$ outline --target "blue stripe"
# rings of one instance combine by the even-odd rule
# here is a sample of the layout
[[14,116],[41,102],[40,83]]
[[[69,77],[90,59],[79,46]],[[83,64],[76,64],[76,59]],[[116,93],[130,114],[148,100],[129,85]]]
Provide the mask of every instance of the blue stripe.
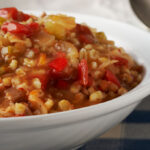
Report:
[[98,139],[94,140],[90,142],[89,142],[84,146],[83,147],[78,149],[79,150],[150,150],[150,140],[134,140],[124,139],[120,140],[122,139],[117,140],[113,139],[101,139],[97,140]]
[[150,123],[150,111],[140,111],[136,110],[128,116],[123,122],[126,123]]

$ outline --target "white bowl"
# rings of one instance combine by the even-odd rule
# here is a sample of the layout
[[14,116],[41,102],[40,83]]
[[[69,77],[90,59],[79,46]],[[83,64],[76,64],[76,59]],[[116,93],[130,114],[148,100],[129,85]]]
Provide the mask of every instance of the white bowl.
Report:
[[[90,140],[95,137],[100,135],[121,121],[132,112],[135,107],[140,103],[143,98],[150,94],[150,69],[149,65],[150,61],[150,34],[146,32],[127,24],[122,23],[97,17],[75,14],[68,14],[76,17],[78,22],[85,22],[89,25],[96,28],[100,31],[104,31],[109,39],[116,41],[116,45],[120,46],[121,45],[131,54],[135,57],[137,61],[145,66],[145,75],[143,81],[135,88],[126,94],[114,99],[107,102],[88,107],[83,108],[69,111],[51,114],[34,116],[25,117],[9,118],[0,118],[0,149],[3,150],[43,150],[54,150],[71,149],[79,146]],[[37,15],[39,13],[33,12]]]

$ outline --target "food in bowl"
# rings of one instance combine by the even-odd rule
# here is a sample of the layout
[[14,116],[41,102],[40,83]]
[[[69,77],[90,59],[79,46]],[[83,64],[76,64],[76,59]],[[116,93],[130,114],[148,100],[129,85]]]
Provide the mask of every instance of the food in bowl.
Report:
[[1,95],[0,102],[0,117],[7,117],[22,116],[37,115],[57,112],[70,110],[84,107],[108,101],[125,93],[132,89],[141,82],[143,74],[143,67],[140,65],[128,54],[120,47],[116,47],[113,41],[108,40],[104,32],[99,32],[95,29],[83,24],[79,24],[75,22],[75,18],[60,14],[54,15],[48,15],[44,13],[39,17],[23,13],[15,8],[4,8],[0,10],[0,72],[0,91]]

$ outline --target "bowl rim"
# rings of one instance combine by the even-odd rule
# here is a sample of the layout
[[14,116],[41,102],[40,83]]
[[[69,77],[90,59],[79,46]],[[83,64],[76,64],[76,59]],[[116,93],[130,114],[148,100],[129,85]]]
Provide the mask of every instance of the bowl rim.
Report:
[[[68,122],[72,122],[74,121],[74,117],[77,117],[75,121],[78,121],[88,119],[106,114],[110,113],[119,109],[126,107],[131,104],[136,103],[145,97],[150,94],[150,80],[148,80],[148,76],[150,75],[150,68],[147,64],[149,61],[147,56],[147,59],[143,61],[145,63],[143,63],[146,70],[146,73],[142,80],[140,84],[130,91],[123,95],[103,103],[98,104],[86,107],[76,109],[62,112],[59,112],[47,114],[38,115],[26,116],[16,117],[0,118],[0,123],[4,122],[21,121],[34,121],[39,119],[42,120],[47,120],[51,119],[53,120],[57,120],[54,124],[58,124],[63,121],[58,121],[58,119],[62,118],[66,118],[70,117],[70,119],[66,121]],[[148,36],[150,36],[150,34],[147,32],[132,25],[118,21],[101,17],[96,16],[92,15],[88,15],[76,13],[65,12],[61,11],[62,12],[54,11],[46,11],[47,13],[51,13],[55,14],[60,13],[64,13],[68,15],[75,16],[80,16],[81,18],[86,17],[87,17],[104,20],[105,22],[109,22],[115,24],[124,25],[131,29],[133,29],[138,32],[139,32]],[[40,14],[43,12],[41,11],[24,11],[26,12],[36,14]],[[125,99],[128,99],[126,102]],[[137,99],[137,95],[138,93],[138,97]],[[130,101],[131,99],[132,101],[132,102]],[[87,114],[88,111],[88,116]]]

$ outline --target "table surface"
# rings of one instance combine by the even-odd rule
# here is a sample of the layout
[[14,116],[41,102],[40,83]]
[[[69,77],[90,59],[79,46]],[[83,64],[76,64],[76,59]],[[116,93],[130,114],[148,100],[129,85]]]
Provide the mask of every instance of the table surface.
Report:
[[[74,12],[86,14],[90,14],[107,18],[112,18],[110,19],[118,20],[132,24],[140,28],[146,29],[145,27],[137,18],[133,12],[129,4],[129,0],[92,0],[92,4],[90,0],[31,0],[0,0],[0,7],[7,7],[14,6],[20,9],[28,10],[32,8],[32,10],[39,10],[44,11],[46,10],[55,11]],[[150,96],[146,97],[142,103],[123,121],[119,124],[110,130],[102,136],[91,141],[78,150],[149,150],[150,148]]]

